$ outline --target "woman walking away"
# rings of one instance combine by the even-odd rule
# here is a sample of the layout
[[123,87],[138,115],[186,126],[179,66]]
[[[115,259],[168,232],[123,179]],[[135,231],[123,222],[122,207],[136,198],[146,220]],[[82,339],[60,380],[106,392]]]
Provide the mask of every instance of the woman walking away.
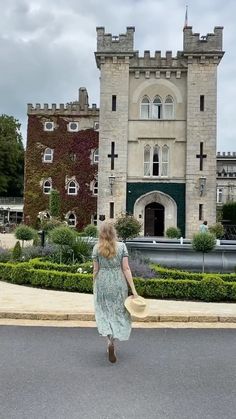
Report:
[[109,362],[116,363],[115,338],[121,341],[128,340],[131,332],[131,316],[125,307],[124,303],[128,295],[128,290],[127,281],[130,287],[134,298],[138,296],[134,285],[133,280],[128,261],[128,252],[125,244],[117,241],[116,232],[114,227],[111,223],[105,222],[100,227],[98,243],[94,246],[92,255],[93,259],[94,294],[95,314],[96,321],[99,334],[106,337],[108,346],[107,347]]

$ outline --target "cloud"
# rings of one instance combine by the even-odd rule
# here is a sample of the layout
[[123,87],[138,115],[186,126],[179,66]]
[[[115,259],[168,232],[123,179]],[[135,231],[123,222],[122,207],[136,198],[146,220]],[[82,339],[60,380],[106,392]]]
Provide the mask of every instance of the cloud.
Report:
[[[125,32],[127,26],[136,26],[135,47],[142,55],[144,50],[162,50],[163,55],[167,49],[175,52],[182,49],[182,34],[185,12],[185,0],[121,0],[117,2],[106,0],[49,0],[11,0],[2,7],[0,18],[0,51],[1,61],[0,94],[0,113],[12,114],[19,119],[22,124],[24,137],[26,137],[27,103],[64,103],[77,99],[77,91],[80,86],[87,87],[91,103],[99,103],[99,76],[94,57],[96,46],[96,26],[105,26],[106,31],[115,35]],[[203,34],[213,31],[214,26],[224,25],[224,46],[226,53],[219,68],[218,87],[218,149],[222,151],[235,150],[234,139],[234,110],[232,105],[235,101],[234,75],[236,59],[235,43],[236,32],[234,19],[236,8],[234,0],[229,0],[226,6],[221,0],[189,0],[189,24],[193,26],[194,31]]]

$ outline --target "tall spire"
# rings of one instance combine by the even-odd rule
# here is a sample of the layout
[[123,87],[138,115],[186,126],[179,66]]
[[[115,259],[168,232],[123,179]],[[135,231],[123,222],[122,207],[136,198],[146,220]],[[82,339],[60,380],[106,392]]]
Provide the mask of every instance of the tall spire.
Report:
[[188,25],[188,5],[186,5],[185,19],[184,24],[184,28],[182,29],[185,29]]

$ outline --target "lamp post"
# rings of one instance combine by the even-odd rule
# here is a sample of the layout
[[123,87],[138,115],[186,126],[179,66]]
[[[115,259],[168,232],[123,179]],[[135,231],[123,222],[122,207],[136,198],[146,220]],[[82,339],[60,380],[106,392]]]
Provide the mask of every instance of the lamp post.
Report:
[[115,180],[115,175],[111,174],[109,177],[110,192],[112,196],[113,194],[113,188]]

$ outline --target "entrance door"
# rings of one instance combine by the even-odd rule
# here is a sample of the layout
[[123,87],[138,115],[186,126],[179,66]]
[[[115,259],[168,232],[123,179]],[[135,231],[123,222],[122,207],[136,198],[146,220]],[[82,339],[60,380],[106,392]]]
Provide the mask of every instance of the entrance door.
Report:
[[158,203],[153,202],[155,203],[148,204],[145,208],[145,233],[144,231],[145,236],[164,236],[164,206]]

